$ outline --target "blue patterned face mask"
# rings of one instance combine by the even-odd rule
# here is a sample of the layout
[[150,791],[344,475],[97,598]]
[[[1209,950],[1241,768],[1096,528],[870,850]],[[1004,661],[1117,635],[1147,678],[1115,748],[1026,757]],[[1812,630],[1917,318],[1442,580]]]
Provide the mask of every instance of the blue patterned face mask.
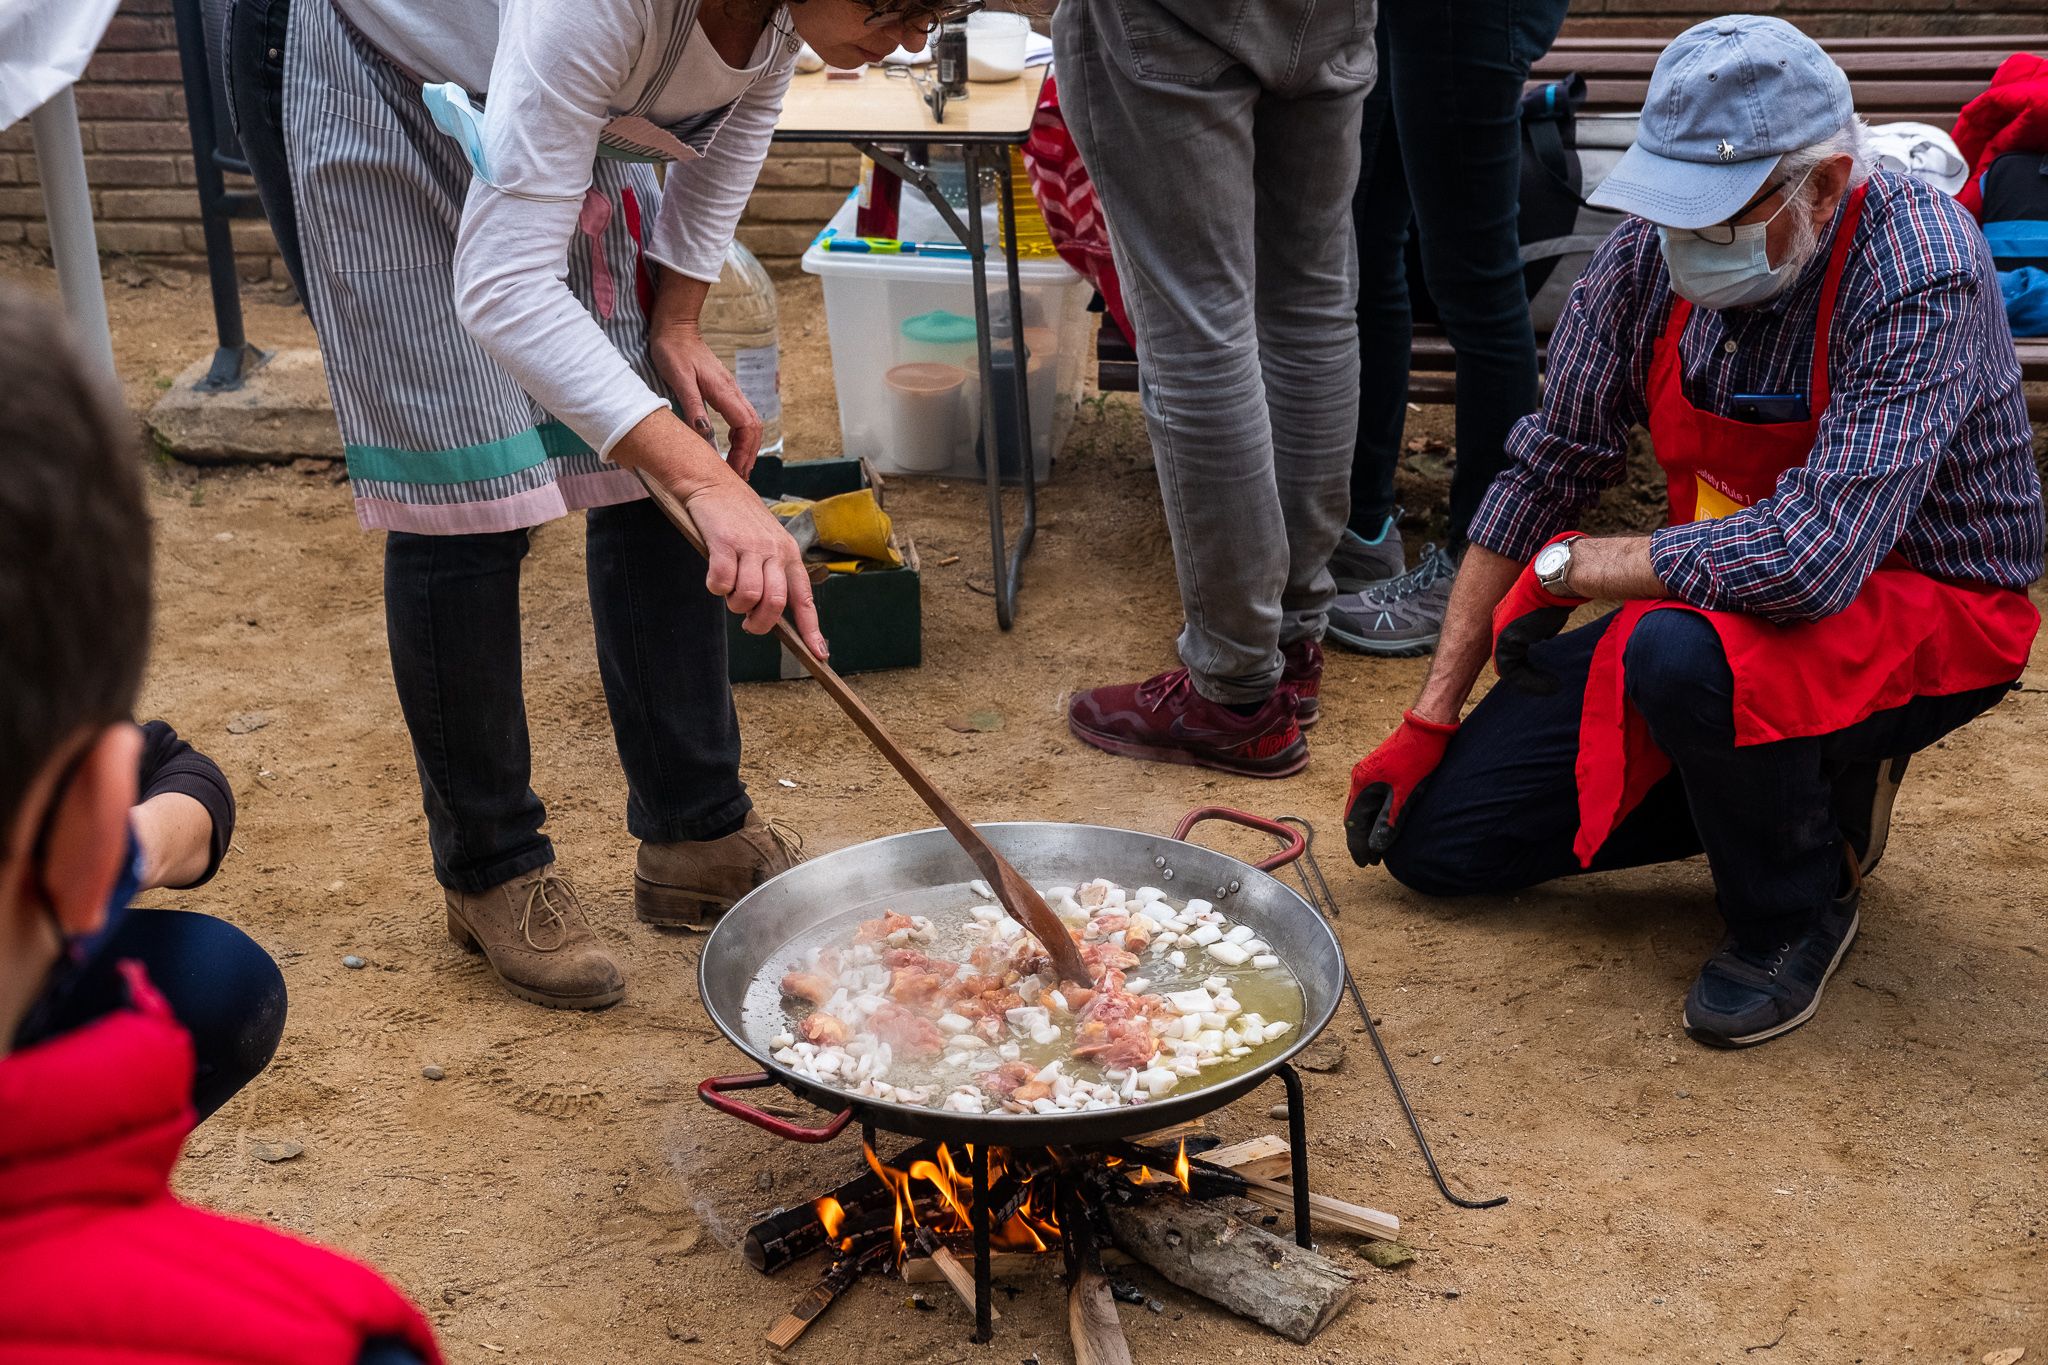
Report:
[[458,142],[478,178],[489,184],[495,184],[490,174],[483,143],[483,113],[474,106],[468,92],[453,81],[422,86],[422,99],[438,128]]

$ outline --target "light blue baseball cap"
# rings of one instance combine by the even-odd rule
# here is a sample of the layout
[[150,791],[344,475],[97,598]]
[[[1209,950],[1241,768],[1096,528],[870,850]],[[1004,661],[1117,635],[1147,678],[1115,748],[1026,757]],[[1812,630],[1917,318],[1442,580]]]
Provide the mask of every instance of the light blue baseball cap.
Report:
[[1633,214],[1668,228],[1695,229],[1724,221],[1755,196],[1785,153],[1810,146],[1839,132],[1856,117],[1848,78],[1818,45],[1792,25],[1772,16],[1730,15],[1697,24],[1677,37],[1658,59],[1651,76],[1636,141],[1589,199],[1590,204]]

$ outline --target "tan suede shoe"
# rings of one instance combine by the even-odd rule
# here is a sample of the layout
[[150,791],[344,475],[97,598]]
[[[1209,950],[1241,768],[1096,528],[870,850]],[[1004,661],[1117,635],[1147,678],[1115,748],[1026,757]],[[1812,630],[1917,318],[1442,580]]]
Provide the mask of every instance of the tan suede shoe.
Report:
[[724,911],[759,884],[802,861],[802,839],[783,824],[767,822],[750,811],[741,830],[723,838],[704,842],[642,843],[637,854],[634,898],[636,918],[657,926],[693,929],[708,927],[706,922]]
[[584,916],[572,885],[550,864],[481,893],[446,892],[448,934],[458,946],[482,953],[507,990],[525,1000],[551,1008],[598,1009],[618,1002],[625,992],[620,969],[599,945]]

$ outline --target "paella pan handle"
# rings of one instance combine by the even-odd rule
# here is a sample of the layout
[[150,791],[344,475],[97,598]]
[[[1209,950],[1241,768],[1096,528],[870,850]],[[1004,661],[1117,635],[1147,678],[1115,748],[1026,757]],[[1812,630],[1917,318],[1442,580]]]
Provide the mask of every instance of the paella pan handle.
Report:
[[837,1137],[848,1125],[854,1115],[851,1106],[842,1111],[823,1127],[807,1127],[775,1116],[726,1094],[730,1090],[759,1088],[779,1083],[765,1071],[708,1078],[701,1082],[697,1092],[701,1100],[721,1112],[759,1127],[784,1140],[806,1143],[823,1143]]
[[1194,827],[1205,820],[1217,819],[1274,835],[1287,844],[1280,852],[1256,864],[1260,871],[1271,872],[1299,858],[1306,848],[1306,840],[1297,829],[1282,823],[1224,806],[1204,806],[1192,810],[1179,821],[1173,837],[1184,842]]

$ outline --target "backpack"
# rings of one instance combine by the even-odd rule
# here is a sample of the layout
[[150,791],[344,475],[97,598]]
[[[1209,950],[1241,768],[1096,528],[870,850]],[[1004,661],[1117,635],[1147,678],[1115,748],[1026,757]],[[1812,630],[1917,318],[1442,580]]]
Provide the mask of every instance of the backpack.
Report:
[[1542,335],[1556,324],[1569,294],[1598,246],[1626,215],[1588,205],[1584,198],[1602,183],[1634,140],[1640,117],[1634,114],[1579,116],[1585,97],[1584,77],[1573,74],[1525,92],[1522,108],[1522,169],[1518,226],[1533,328]]
[[2048,270],[2048,153],[2028,151],[2002,154],[1993,160],[1980,180],[1982,200],[1981,222],[1997,268],[2002,272],[2028,266]]

